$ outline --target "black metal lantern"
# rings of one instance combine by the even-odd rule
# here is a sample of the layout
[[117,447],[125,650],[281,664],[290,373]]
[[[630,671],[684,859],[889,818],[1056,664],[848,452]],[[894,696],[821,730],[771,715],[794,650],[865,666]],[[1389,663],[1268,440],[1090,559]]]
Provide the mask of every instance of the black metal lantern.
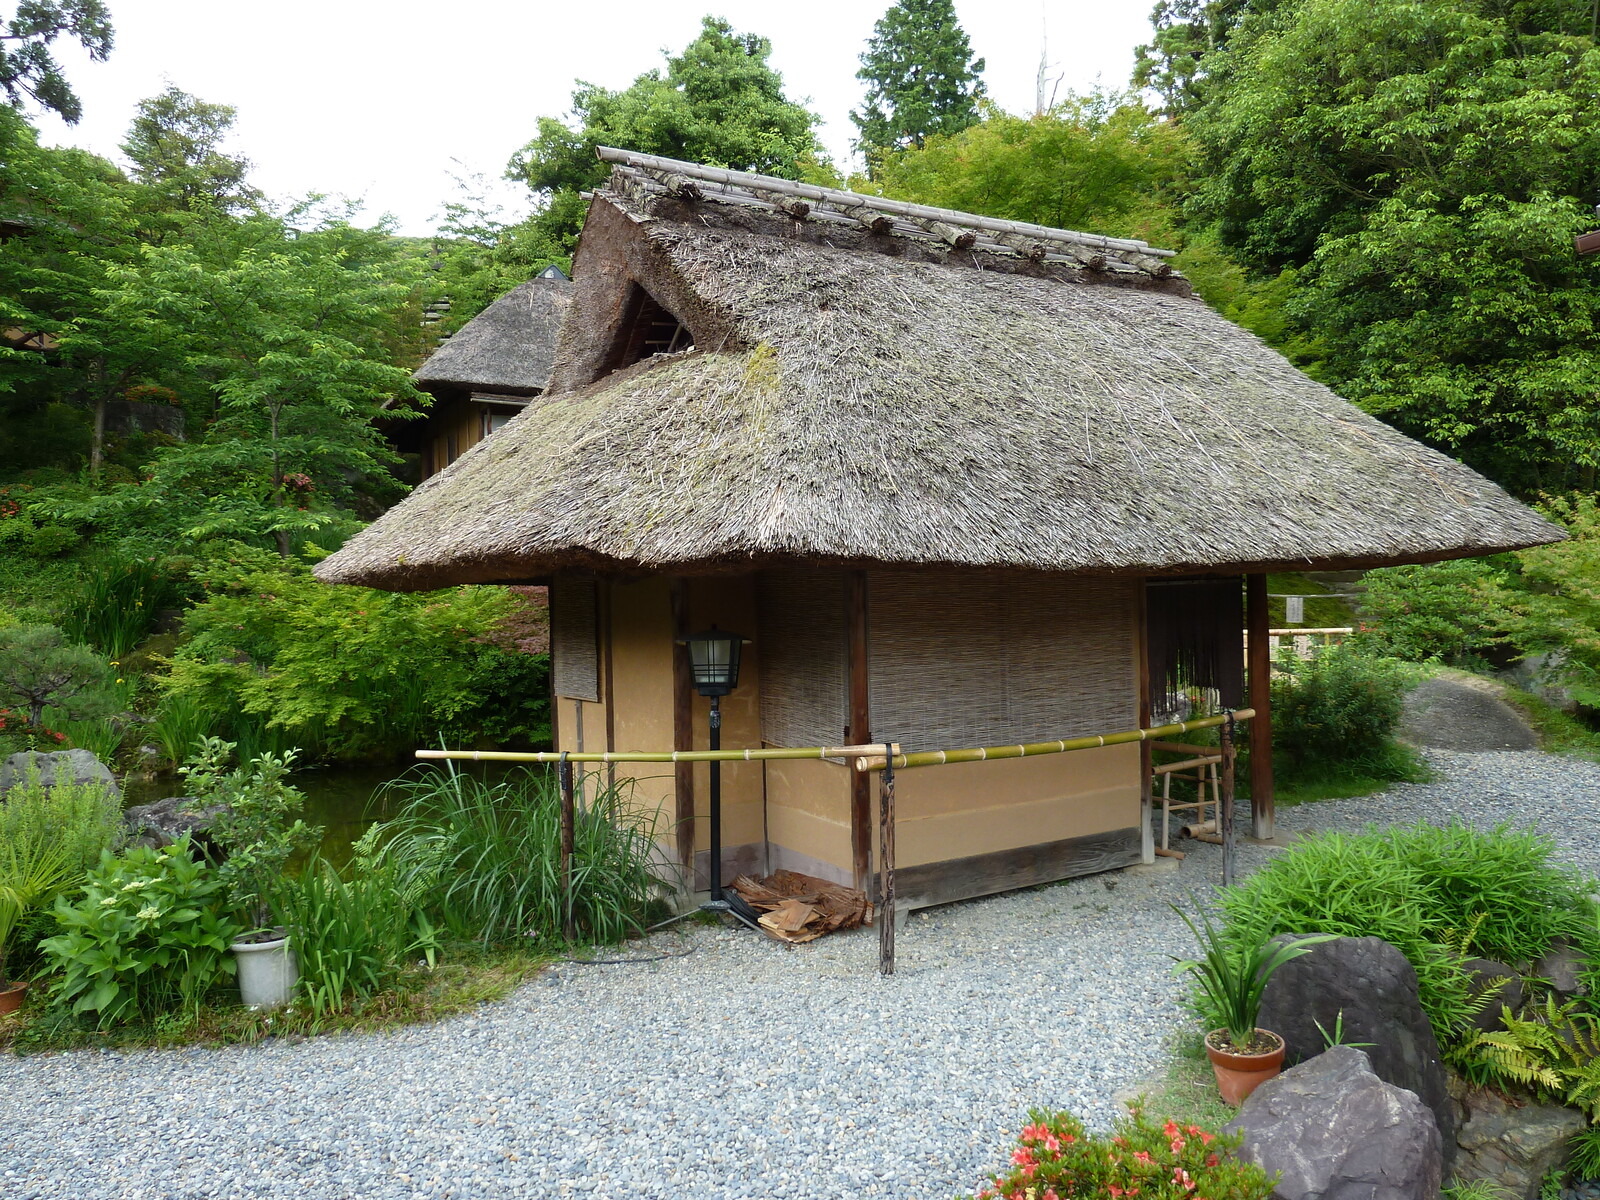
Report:
[[709,630],[686,638],[694,687],[702,696],[716,698],[728,694],[737,687],[743,639],[740,635],[717,630],[714,626]]
[[[710,699],[709,728],[709,750],[720,751],[720,698],[737,688],[742,646],[745,640],[740,635],[718,630],[714,625],[710,630],[684,638],[689,655],[692,683],[699,694]],[[721,793],[720,762],[713,759],[710,763],[710,820],[709,879],[710,901],[705,907],[725,911],[730,907],[723,895],[721,883]]]

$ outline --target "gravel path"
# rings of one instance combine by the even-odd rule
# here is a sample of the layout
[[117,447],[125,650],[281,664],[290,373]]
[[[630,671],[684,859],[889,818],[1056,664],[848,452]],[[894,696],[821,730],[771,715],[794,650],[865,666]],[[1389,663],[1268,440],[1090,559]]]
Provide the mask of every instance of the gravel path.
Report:
[[[744,932],[696,929],[689,956],[640,966],[563,966],[477,1014],[386,1036],[340,1036],[290,1044],[163,1052],[86,1052],[26,1059],[0,1057],[0,1193],[17,1198],[168,1200],[197,1197],[379,1200],[390,1197],[711,1197],[805,1198],[950,1196],[993,1168],[1028,1106],[1071,1108],[1098,1126],[1110,1120],[1114,1091],[1160,1072],[1163,1037],[1182,1019],[1167,952],[1185,948],[1186,935],[1166,904],[1206,890],[1221,871],[1218,848],[1190,843],[1181,871],[1149,875],[1114,874],[913,915],[900,939],[900,973],[887,981],[875,976],[876,938],[869,930],[791,949]],[[1459,815],[1479,823],[1535,821],[1586,869],[1600,868],[1593,832],[1600,766],[1535,753],[1431,754],[1438,779],[1369,798],[1283,810],[1279,833]],[[1278,851],[1244,846],[1245,870]]]
[[1399,734],[1417,746],[1456,751],[1534,750],[1538,744],[1536,735],[1519,712],[1500,698],[1499,689],[1490,681],[1459,673],[1437,675],[1422,682],[1408,692]]

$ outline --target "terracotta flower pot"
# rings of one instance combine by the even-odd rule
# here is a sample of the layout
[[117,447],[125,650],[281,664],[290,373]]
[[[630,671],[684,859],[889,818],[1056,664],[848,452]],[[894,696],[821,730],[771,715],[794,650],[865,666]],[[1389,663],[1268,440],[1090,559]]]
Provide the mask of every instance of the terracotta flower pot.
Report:
[[1280,1073],[1285,1053],[1285,1043],[1277,1033],[1257,1028],[1255,1033],[1273,1042],[1273,1048],[1259,1053],[1243,1054],[1235,1052],[1227,1042],[1225,1030],[1219,1029],[1207,1034],[1205,1040],[1207,1054],[1212,1064],[1222,1099],[1231,1106],[1239,1107],[1257,1086]]
[[18,1011],[24,1002],[29,984],[24,982],[7,985],[0,979],[0,1015],[6,1015]]

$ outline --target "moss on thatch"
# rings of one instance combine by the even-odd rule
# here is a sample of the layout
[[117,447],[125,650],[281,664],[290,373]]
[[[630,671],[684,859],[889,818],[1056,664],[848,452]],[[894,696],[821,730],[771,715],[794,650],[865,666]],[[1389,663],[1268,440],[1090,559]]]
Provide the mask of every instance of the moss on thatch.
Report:
[[[494,438],[478,446],[318,567],[322,579],[400,589],[537,577],[569,566],[694,572],[793,561],[940,564],[1137,573],[1375,564],[1478,554],[1557,539],[1559,532],[1484,478],[1359,411],[1197,300],[1169,292],[1059,280],[778,235],[708,218],[685,222],[629,210],[628,273],[660,298],[691,296],[698,351],[644,363],[537,401]],[[584,316],[583,301],[564,333],[556,377],[572,381]],[[629,203],[602,193],[594,208]]]

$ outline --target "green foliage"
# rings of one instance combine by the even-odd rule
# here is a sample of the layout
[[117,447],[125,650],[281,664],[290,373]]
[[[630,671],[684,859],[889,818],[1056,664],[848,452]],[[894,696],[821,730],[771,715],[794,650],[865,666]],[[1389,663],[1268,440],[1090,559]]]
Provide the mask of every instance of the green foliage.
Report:
[[193,858],[186,838],[160,850],[135,846],[119,857],[106,850],[75,903],[58,896],[53,913],[60,932],[40,943],[48,964],[61,977],[51,993],[53,1002],[70,1008],[72,1015],[94,1013],[101,1029],[130,1019],[151,1018],[179,1007],[194,1011],[218,979],[232,975],[236,967],[226,951],[241,929],[220,913],[225,886],[204,863]]
[[1468,980],[1460,964],[1469,953],[1515,963],[1537,960],[1557,937],[1566,937],[1600,955],[1589,898],[1591,882],[1552,863],[1553,842],[1535,833],[1502,826],[1485,833],[1455,821],[1447,826],[1417,825],[1351,835],[1327,832],[1304,838],[1221,898],[1229,941],[1255,942],[1279,933],[1324,932],[1354,937],[1377,936],[1397,947],[1418,972],[1420,1000],[1442,1042],[1462,1032],[1472,1011]]
[[104,61],[112,48],[113,32],[107,7],[102,0],[18,0],[9,19],[0,18],[0,89],[4,90],[7,102],[15,107],[28,99],[60,116],[67,124],[77,124],[83,109],[52,54],[52,42],[64,35],[78,42],[92,61]]
[[[428,900],[429,909],[458,935],[492,942],[527,936],[546,941],[560,938],[566,914],[560,870],[560,797],[552,773],[517,771],[491,785],[451,768],[441,770],[421,769],[389,786],[398,803],[397,814],[379,827],[385,853],[397,866],[402,887]],[[616,942],[643,931],[646,909],[660,881],[654,868],[652,832],[626,809],[625,796],[631,781],[603,789],[598,776],[583,781],[588,799],[577,814],[573,859],[572,919],[579,935],[594,942]]]
[[986,63],[973,58],[968,38],[958,22],[952,0],[897,0],[875,25],[856,77],[868,86],[862,109],[850,114],[860,133],[859,144],[871,162],[888,152],[922,146],[930,135],[953,135],[978,122],[978,103],[986,93],[981,78]]
[[247,160],[223,153],[222,145],[231,132],[237,113],[231,106],[204,102],[169,83],[164,92],[139,102],[136,115],[120,148],[132,164],[136,180],[152,186],[167,202],[184,211],[211,208],[221,212],[253,208],[261,201],[260,193],[244,182],[251,165]]
[[1600,1021],[1593,1013],[1581,1010],[1577,1000],[1558,1005],[1554,996],[1547,996],[1542,1005],[1535,1005],[1522,1015],[1503,1008],[1501,1029],[1476,1033],[1451,1052],[1452,1062],[1479,1080],[1501,1086],[1514,1085],[1531,1091],[1538,1097],[1582,1109],[1592,1121],[1600,1116]]
[[317,847],[323,830],[306,825],[299,815],[305,803],[305,795],[286,781],[295,755],[263,754],[229,770],[234,744],[207,737],[180,773],[184,775],[191,801],[196,807],[225,806],[210,824],[210,837],[227,855],[217,874],[227,893],[230,911],[242,914],[258,929],[266,926],[273,892],[293,855]]
[[1600,503],[1593,494],[1568,497],[1547,497],[1541,507],[1545,515],[1563,525],[1570,536],[1566,541],[1517,552],[1514,556],[1520,567],[1519,585],[1526,590],[1526,617],[1514,640],[1524,652],[1549,652],[1556,661],[1555,680],[1570,690],[1575,701],[1592,710],[1600,710]]
[[35,908],[48,901],[73,874],[68,849],[43,833],[27,837],[0,839],[0,990],[9,983],[6,965],[12,939],[26,915]]
[[1478,1179],[1469,1181],[1448,1184],[1442,1187],[1440,1191],[1441,1200],[1505,1200],[1506,1189],[1486,1179]]
[[52,626],[18,625],[0,631],[0,695],[27,708],[29,721],[34,727],[42,724],[44,707],[50,706],[73,720],[89,719],[116,711],[118,696],[115,690],[115,675],[110,663],[87,648],[66,642],[60,630]]
[[87,750],[104,763],[114,764],[124,738],[124,726],[116,719],[107,718],[75,720],[61,714],[56,710],[46,707],[44,714],[44,727],[63,736],[65,748]]
[[312,578],[304,563],[280,563],[265,554],[234,546],[232,558],[196,569],[208,599],[188,611],[184,641],[161,685],[169,703],[187,700],[217,721],[245,718],[317,752],[345,758],[388,751],[441,737],[548,738],[547,656],[526,654],[507,644],[502,631],[525,614],[528,602],[503,588],[475,587],[418,595],[326,586]]
[[358,844],[348,880],[331,864],[313,854],[296,879],[282,879],[276,893],[275,913],[289,932],[300,973],[300,987],[315,1014],[323,1015],[340,1009],[352,1000],[364,1000],[393,985],[405,957],[421,951],[432,961],[437,951],[437,938],[419,907],[420,896],[399,886],[397,868],[376,853],[370,836]]
[[1157,10],[1174,42],[1165,48],[1169,93],[1187,109],[1184,124],[1205,151],[1191,216],[1255,271],[1298,270],[1289,317],[1325,351],[1323,376],[1343,393],[1403,430],[1443,448],[1521,493],[1592,486],[1600,456],[1600,412],[1591,402],[1600,373],[1591,334],[1600,295],[1595,263],[1573,256],[1572,235],[1592,225],[1593,182],[1600,167],[1600,116],[1592,102],[1600,75],[1589,10],[1575,5],[1505,7],[1478,0],[1420,5],[1404,0],[1302,0],[1294,4],[1184,3]]
[[1227,938],[1202,910],[1200,928],[1188,914],[1173,906],[1200,944],[1200,959],[1176,959],[1175,971],[1192,976],[1196,989],[1196,1004],[1205,1028],[1225,1031],[1227,1042],[1236,1052],[1251,1053],[1259,1040],[1256,1031],[1262,994],[1269,979],[1284,964],[1311,951],[1310,946],[1330,940],[1333,935],[1308,936],[1276,945],[1241,937]]
[[99,860],[103,850],[114,848],[121,835],[121,803],[116,792],[94,782],[72,783],[63,766],[53,782],[41,778],[36,764],[30,764],[22,778],[5,793],[4,803],[0,805],[0,842],[28,843],[44,840],[66,852],[69,869],[76,875],[86,874]]
[[129,559],[114,557],[96,563],[83,572],[60,621],[64,633],[74,641],[90,645],[115,660],[130,653],[148,634],[160,609],[176,602],[179,592],[177,582],[166,568],[153,558]]
[[166,765],[174,768],[188,759],[212,729],[212,717],[195,696],[179,692],[170,692],[163,696],[146,731],[160,749]]
[[1286,646],[1276,662],[1272,682],[1273,749],[1285,755],[1294,767],[1351,760],[1378,761],[1389,751],[1412,672],[1397,662],[1360,656],[1339,645],[1324,648],[1304,661]]
[[1116,1118],[1109,1134],[1091,1134],[1070,1113],[1031,1110],[1007,1169],[978,1191],[976,1200],[1011,1200],[1054,1195],[1064,1200],[1137,1195],[1145,1200],[1184,1200],[1199,1195],[1211,1200],[1265,1200],[1273,1192],[1273,1182],[1261,1168],[1234,1155],[1242,1135],[1216,1135],[1194,1124],[1181,1126],[1170,1119],[1158,1126],[1139,1104],[1132,1104],[1128,1115]]
[[1366,573],[1359,611],[1359,626],[1349,645],[1362,654],[1385,655],[1413,662],[1439,661],[1456,666],[1482,666],[1488,653],[1508,642],[1519,623],[1519,602],[1503,557],[1495,559],[1460,559],[1446,562],[1385,568]]
[[1591,1124],[1573,1138],[1569,1145],[1572,1151],[1569,1167],[1573,1179],[1586,1181],[1600,1179],[1600,1126]]

